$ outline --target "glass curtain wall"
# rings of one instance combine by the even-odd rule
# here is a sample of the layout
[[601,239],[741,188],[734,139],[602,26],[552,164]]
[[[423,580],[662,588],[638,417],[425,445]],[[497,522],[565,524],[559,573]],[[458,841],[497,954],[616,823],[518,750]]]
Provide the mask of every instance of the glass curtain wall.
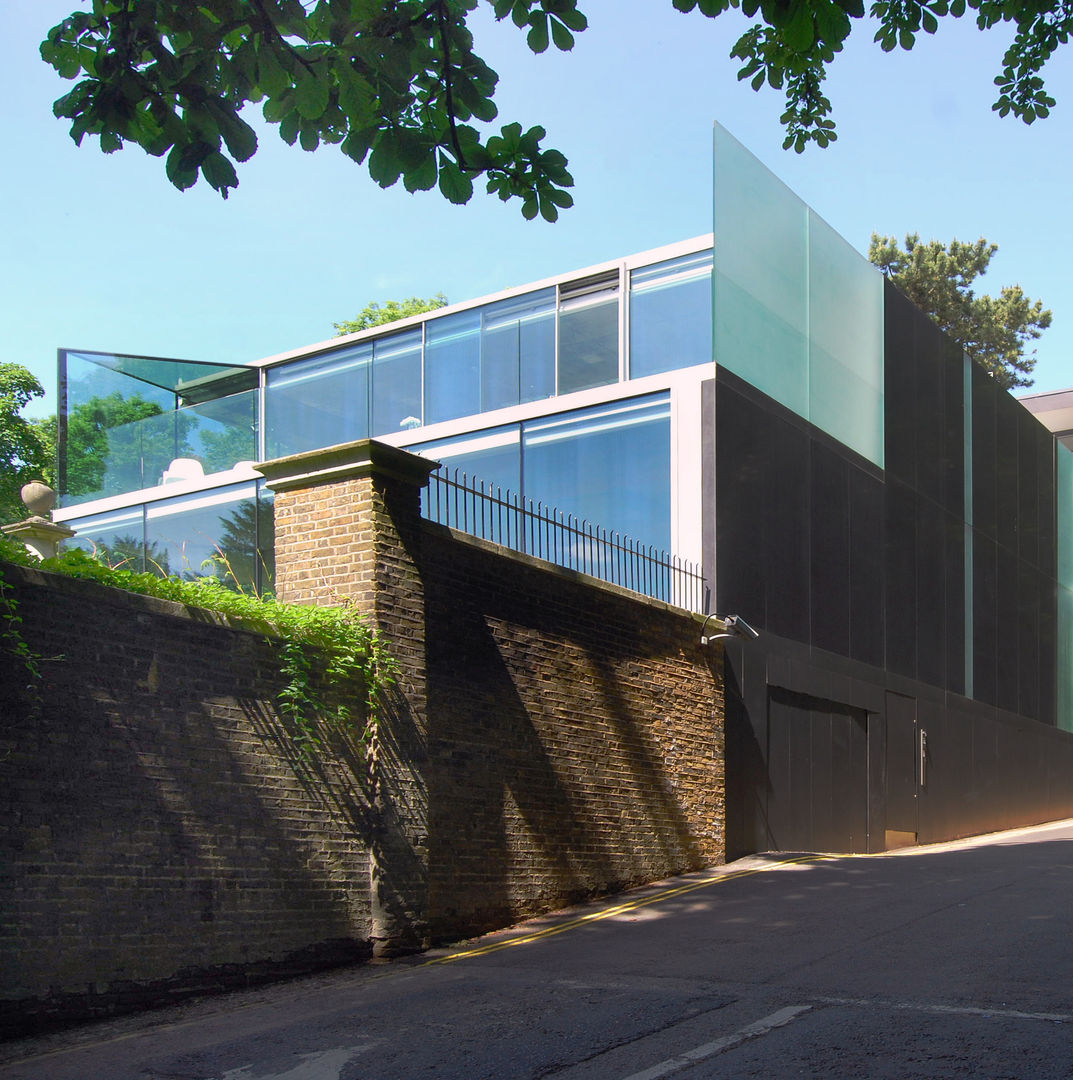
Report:
[[274,536],[271,492],[261,485],[247,483],[140,505],[113,513],[95,515],[79,520],[76,537],[66,542],[68,547],[79,547],[113,568],[178,576],[188,580],[213,576],[226,586],[242,592],[271,592],[274,573]]
[[457,438],[418,444],[407,448],[490,486],[506,489],[526,499],[661,550],[671,551],[670,437],[670,403],[668,394],[655,394],[486,430]]
[[371,342],[269,368],[266,374],[265,406],[266,454],[269,459],[285,456],[369,437],[370,370],[373,348]]
[[618,276],[617,272],[560,287],[558,362],[558,394],[564,394],[616,382],[619,374],[619,331]]
[[635,378],[710,362],[712,358],[711,316],[712,308],[712,251],[687,255],[632,271],[630,275],[630,377]]
[[421,327],[376,339],[373,343],[372,376],[372,416],[371,433],[373,437],[420,426],[422,421],[422,332]]
[[158,358],[61,350],[59,365],[60,392],[58,485],[63,506],[151,487],[177,479],[191,479],[226,470],[257,457],[257,373],[250,369]]

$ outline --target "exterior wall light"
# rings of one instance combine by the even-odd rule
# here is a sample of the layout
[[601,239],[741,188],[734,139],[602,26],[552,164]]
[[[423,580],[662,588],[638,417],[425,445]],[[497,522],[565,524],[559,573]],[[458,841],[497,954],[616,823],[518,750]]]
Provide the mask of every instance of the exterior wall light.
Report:
[[[756,640],[759,636],[759,632],[752,627],[739,615],[732,615],[722,616],[714,613],[708,615],[702,623],[700,645],[706,646],[715,641],[736,638],[747,640]],[[708,623],[713,619],[717,619],[722,622],[724,630],[711,635],[705,634]]]

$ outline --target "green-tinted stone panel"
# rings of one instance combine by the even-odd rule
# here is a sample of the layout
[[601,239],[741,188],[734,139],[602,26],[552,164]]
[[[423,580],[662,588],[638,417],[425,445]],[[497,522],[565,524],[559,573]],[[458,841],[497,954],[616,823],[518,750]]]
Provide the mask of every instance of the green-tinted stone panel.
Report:
[[713,323],[715,361],[874,463],[884,465],[883,284],[881,275],[859,254],[719,125],[715,126]]
[[715,131],[714,217],[714,351],[716,361],[801,416],[808,414],[808,369],[807,206],[717,124]]
[[883,277],[822,219],[809,211],[809,420],[821,429],[881,467],[884,461],[883,340]]

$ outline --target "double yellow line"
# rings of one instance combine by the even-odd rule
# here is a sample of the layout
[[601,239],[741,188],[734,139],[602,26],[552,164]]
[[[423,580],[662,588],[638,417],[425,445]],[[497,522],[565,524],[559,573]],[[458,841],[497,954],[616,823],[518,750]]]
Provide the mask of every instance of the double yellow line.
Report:
[[633,911],[645,908],[713,885],[746,877],[789,866],[833,860],[844,856],[811,854],[799,857],[713,876],[661,891],[656,894],[619,904],[523,935],[456,952],[426,961],[423,966],[441,965],[485,955],[538,941]]

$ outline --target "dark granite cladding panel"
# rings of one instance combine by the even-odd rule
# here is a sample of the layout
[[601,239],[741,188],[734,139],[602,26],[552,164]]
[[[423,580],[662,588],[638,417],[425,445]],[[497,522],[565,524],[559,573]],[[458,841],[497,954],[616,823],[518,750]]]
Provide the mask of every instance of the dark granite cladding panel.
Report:
[[1016,602],[1017,606],[1016,637],[1019,662],[1017,670],[1017,711],[1022,715],[1039,720],[1039,643],[1041,592],[1041,576],[1037,569],[1021,561],[1018,565]]
[[1018,432],[1020,415],[1024,410],[1017,402],[1006,394],[1000,392],[996,394],[996,539],[1001,547],[1012,553],[1017,553],[1019,528],[1018,512],[1019,508],[1018,487],[1019,468],[1018,463]]
[[808,643],[810,634],[809,563],[810,442],[807,424],[745,386],[736,377],[719,372],[717,378],[715,419],[716,470],[716,587],[721,609],[742,614],[750,623],[788,638]]
[[750,495],[760,509],[761,529],[741,540],[762,545],[767,591],[765,626],[773,633],[800,641],[808,641],[810,628],[809,567],[809,475],[810,441],[806,433],[799,428],[768,417],[766,428],[766,481],[758,499],[758,491]]
[[884,293],[885,309],[884,332],[885,359],[884,363],[885,421],[885,467],[888,476],[898,480],[912,488],[916,483],[917,444],[913,420],[916,401],[916,343],[915,339],[916,309],[895,286],[886,281]]
[[962,349],[944,337],[942,356],[944,395],[944,417],[943,421],[944,443],[943,457],[945,474],[943,504],[948,513],[964,520],[964,362]]
[[1054,440],[1050,433],[1041,427],[1037,435],[1036,458],[1037,478],[1037,510],[1039,551],[1038,556],[1038,565],[1041,571],[1051,578],[1057,578],[1057,551],[1055,541],[1055,461],[1056,449]]
[[916,489],[919,494],[938,505],[942,505],[946,486],[946,473],[943,456],[945,442],[943,425],[945,418],[943,366],[943,335],[929,319],[918,312],[916,316],[917,370],[916,395],[911,416],[917,456]]
[[810,496],[810,555],[811,641],[813,645],[847,656],[850,650],[850,632],[851,564],[849,474],[851,470],[847,461],[829,448],[813,444],[811,456]]
[[1017,553],[1019,559],[1034,568],[1039,569],[1039,532],[1038,491],[1039,477],[1037,469],[1038,455],[1038,430],[1040,425],[1028,411],[1019,406],[1017,427],[1018,463],[1017,518],[1018,522]]
[[910,677],[916,677],[916,644],[918,624],[917,601],[917,557],[915,497],[909,488],[889,480],[886,486],[885,575],[886,613],[886,666],[892,672]]
[[983,370],[973,365],[972,372],[973,456],[972,470],[973,525],[975,529],[991,539],[996,538],[996,419],[995,415],[996,391],[993,381]]
[[[995,640],[996,660],[996,705],[1011,712],[1018,712],[1018,672],[1021,658],[1018,647],[1018,562],[1012,551],[1000,545],[996,552],[996,580],[997,612]],[[1025,656],[1026,663],[1031,659]]]
[[918,679],[935,686],[946,686],[946,596],[945,573],[945,536],[942,510],[929,500],[917,498],[916,503],[916,534],[917,656],[916,669]]
[[1040,587],[1038,665],[1039,675],[1039,692],[1038,719],[1047,724],[1057,725],[1056,681],[1057,677],[1057,591],[1053,578],[1041,574]]
[[974,699],[992,705],[997,703],[996,661],[998,602],[996,555],[996,543],[980,531],[973,530],[973,641]]
[[765,487],[767,480],[766,417],[754,404],[720,381],[716,389],[715,423],[716,471],[714,515],[715,535],[715,571],[716,589],[720,610],[739,613],[758,628],[766,628],[767,588],[768,584],[761,533],[763,527],[762,508],[771,498]]
[[963,694],[965,689],[965,526],[959,515],[946,514],[943,518],[945,557],[946,665],[946,688],[953,693]]
[[884,526],[884,487],[882,482],[855,468],[849,469],[850,515],[850,656],[855,660],[878,666],[882,666],[884,654],[885,605],[883,548]]

